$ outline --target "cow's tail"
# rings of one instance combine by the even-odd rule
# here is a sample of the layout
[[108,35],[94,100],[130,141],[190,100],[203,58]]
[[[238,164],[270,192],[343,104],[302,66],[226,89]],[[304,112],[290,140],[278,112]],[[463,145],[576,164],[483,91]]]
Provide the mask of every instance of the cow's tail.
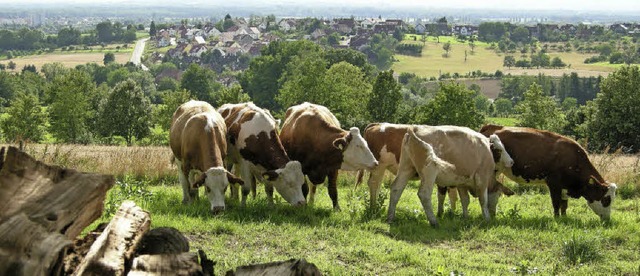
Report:
[[405,136],[404,141],[405,144],[412,140],[423,148],[426,152],[426,158],[435,164],[439,170],[444,171],[448,171],[453,172],[456,166],[444,160],[437,156],[433,148],[430,144],[425,142],[418,137],[415,133],[413,128],[409,128]]

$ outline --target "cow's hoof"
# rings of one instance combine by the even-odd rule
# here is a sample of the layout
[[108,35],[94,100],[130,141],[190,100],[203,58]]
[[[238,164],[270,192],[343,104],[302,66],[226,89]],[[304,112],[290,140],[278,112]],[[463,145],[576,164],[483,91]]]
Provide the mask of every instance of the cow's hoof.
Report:
[[338,206],[334,206],[333,211],[338,212],[342,211],[340,210],[342,209]]

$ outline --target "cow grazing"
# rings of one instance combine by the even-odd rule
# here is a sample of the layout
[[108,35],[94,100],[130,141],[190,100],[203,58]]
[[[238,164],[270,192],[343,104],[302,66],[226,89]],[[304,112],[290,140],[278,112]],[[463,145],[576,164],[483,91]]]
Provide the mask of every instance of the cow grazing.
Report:
[[494,134],[498,136],[515,162],[513,167],[502,172],[508,177],[514,181],[521,183],[546,183],[549,189],[555,216],[565,215],[568,203],[568,196],[575,198],[584,197],[587,201],[589,207],[602,219],[610,219],[611,205],[614,199],[617,186],[613,183],[606,182],[590,161],[585,150],[573,140],[555,133],[530,128],[514,127],[506,127],[494,125],[484,125],[479,132],[486,136]]
[[325,178],[328,178],[328,192],[333,204],[334,210],[340,210],[336,183],[339,169],[346,170],[356,170],[373,168],[378,163],[369,149],[358,128],[352,127],[348,132],[342,129],[337,119],[326,107],[306,102],[302,104],[290,107],[286,112],[285,121],[282,127],[281,138],[284,146],[291,158],[302,163],[304,173],[312,183],[309,201],[313,202],[315,191],[315,186],[324,182]]
[[[464,127],[450,126],[415,126],[408,129],[402,141],[401,153],[396,176],[392,184],[387,220],[391,222],[395,216],[395,209],[398,201],[409,179],[417,174],[421,181],[418,194],[430,224],[436,227],[437,221],[432,209],[431,199],[434,183],[446,187],[453,186],[467,190],[478,197],[483,215],[486,220],[490,220],[489,205],[494,206],[501,191],[493,188],[495,181],[495,165],[488,139],[473,130]],[[469,199],[467,192],[461,192],[460,195],[463,207],[468,205]],[[495,202],[489,203],[489,199]],[[464,216],[468,216],[465,211]]]
[[183,203],[190,203],[197,198],[197,188],[204,185],[206,194],[210,202],[212,212],[216,213],[225,209],[224,194],[225,190],[229,183],[242,183],[242,181],[227,171],[224,167],[223,161],[227,151],[225,122],[218,112],[208,103],[200,101],[190,101],[181,105],[174,113],[170,130],[170,147],[173,153],[179,172],[179,177],[183,190]]
[[[395,175],[397,172],[401,153],[402,141],[408,129],[414,127],[411,125],[383,123],[372,123],[367,126],[364,131],[364,137],[375,158],[379,161],[379,165],[370,170],[370,175],[368,183],[370,194],[370,201],[371,209],[375,207],[376,201],[385,172],[388,171]],[[494,161],[502,166],[509,167],[513,165],[513,161],[505,150],[497,135],[489,140],[490,148],[493,155]],[[443,208],[444,198],[447,192],[449,193],[450,205],[454,210],[457,197],[457,189],[454,187],[448,187],[438,186],[438,217],[443,213]],[[491,189],[504,192],[507,195],[512,195],[513,192],[496,181]],[[362,180],[363,172],[359,170],[356,185]],[[495,214],[495,206],[490,206],[490,213]],[[463,206],[463,213],[466,214],[466,206]],[[416,175],[411,179],[418,179]]]
[[305,181],[300,162],[290,160],[281,143],[277,130],[277,122],[269,112],[250,103],[226,104],[217,109],[225,120],[228,129],[229,151],[228,159],[236,168],[236,174],[239,174],[244,181],[242,188],[242,205],[246,205],[246,198],[256,179],[260,180],[265,183],[265,190],[270,204],[273,203],[273,191],[274,187],[283,198],[292,205],[299,206],[306,204],[304,186]]

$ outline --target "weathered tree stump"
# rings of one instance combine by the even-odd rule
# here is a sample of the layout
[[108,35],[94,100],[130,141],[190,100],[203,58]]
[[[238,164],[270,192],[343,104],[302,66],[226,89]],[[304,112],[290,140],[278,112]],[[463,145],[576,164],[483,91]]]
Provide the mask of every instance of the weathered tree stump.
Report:
[[150,218],[148,213],[137,206],[131,201],[124,201],[109,224],[93,244],[87,254],[78,267],[74,275],[124,275],[128,270],[127,261],[132,259],[134,252],[142,237],[150,229]]
[[79,233],[101,215],[107,190],[114,186],[113,176],[82,173],[77,171],[44,164],[14,147],[9,147],[5,154],[5,148],[0,149],[0,275],[56,275],[61,273],[62,261],[65,249]]
[[136,251],[136,255],[172,254],[177,254],[187,252],[189,252],[189,243],[186,237],[183,236],[181,232],[174,228],[166,227],[159,227],[151,230],[144,235]]
[[312,263],[308,263],[305,259],[291,259],[287,261],[274,262],[268,263],[237,267],[235,271],[231,270],[226,273],[227,276],[251,276],[274,275],[279,275],[283,276],[287,275],[296,276],[318,276],[322,275],[321,271]]

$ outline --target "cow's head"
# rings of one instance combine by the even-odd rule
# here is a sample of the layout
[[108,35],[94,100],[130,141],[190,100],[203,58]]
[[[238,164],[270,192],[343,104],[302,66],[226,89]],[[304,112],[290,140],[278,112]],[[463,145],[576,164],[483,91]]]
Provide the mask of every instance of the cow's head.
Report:
[[492,153],[494,161],[499,167],[503,167],[508,168],[513,167],[514,161],[508,153],[504,145],[498,136],[494,134],[489,136],[490,145],[490,149]]
[[305,180],[300,162],[296,161],[289,161],[284,168],[268,171],[262,175],[265,180],[270,182],[284,199],[292,205],[297,206],[302,206],[306,204],[305,196],[303,194],[303,185],[305,184]]
[[494,181],[492,186],[488,188],[488,208],[491,216],[494,217],[496,213],[497,209],[497,204],[500,196],[503,194],[507,196],[510,196],[515,194],[512,190],[505,186],[500,182],[497,179],[496,181],[494,176]]
[[[614,183],[601,183],[592,176],[589,181],[589,185],[585,186],[585,189],[591,190],[584,194],[588,204],[588,205],[601,219],[606,220],[610,220],[611,206],[615,197],[615,192],[618,186]],[[600,197],[590,196],[591,195],[598,194],[603,195]]]
[[225,209],[224,194],[226,188],[230,183],[232,184],[236,183],[242,185],[243,181],[232,174],[222,167],[212,167],[198,177],[192,185],[194,189],[205,185],[205,193],[211,205],[211,210],[212,214],[219,213]]
[[346,136],[334,140],[333,146],[342,151],[343,159],[341,166],[341,170],[349,170],[354,171],[362,169],[371,169],[379,164],[378,163],[363,137],[362,137],[358,128],[356,127],[352,127]]

